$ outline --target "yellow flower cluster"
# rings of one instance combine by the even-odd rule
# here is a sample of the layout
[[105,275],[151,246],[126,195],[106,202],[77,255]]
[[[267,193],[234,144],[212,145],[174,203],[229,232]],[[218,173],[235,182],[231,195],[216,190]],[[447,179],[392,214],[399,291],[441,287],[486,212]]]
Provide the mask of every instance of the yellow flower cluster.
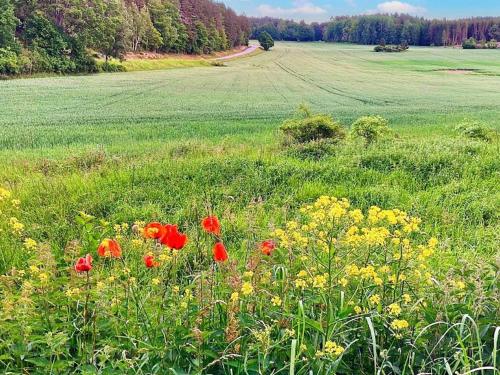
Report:
[[26,238],[23,243],[25,248],[28,250],[35,250],[37,247],[37,242],[31,238]]
[[391,328],[398,331],[401,330],[407,329],[409,327],[409,323],[405,320],[395,319],[395,320],[391,322]]
[[245,282],[242,284],[241,291],[244,296],[247,296],[253,294],[254,290],[254,289],[251,283],[249,282]]
[[23,232],[25,227],[23,223],[22,223],[15,217],[11,217],[9,221],[10,226],[13,233],[13,234],[17,235],[21,235]]
[[11,192],[8,190],[4,188],[0,187],[0,201],[2,201],[10,198],[11,196]]
[[317,357],[323,357],[327,356],[336,357],[340,356],[345,350],[345,348],[333,341],[327,341],[324,346],[324,347],[323,351],[317,351],[316,354]]

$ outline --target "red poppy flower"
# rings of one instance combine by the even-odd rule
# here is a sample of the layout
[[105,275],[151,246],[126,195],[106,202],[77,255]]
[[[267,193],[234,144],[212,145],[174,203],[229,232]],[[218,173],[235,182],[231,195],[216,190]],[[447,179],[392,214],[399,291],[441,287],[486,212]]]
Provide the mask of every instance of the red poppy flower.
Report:
[[157,222],[153,222],[148,224],[147,224],[143,231],[143,234],[145,238],[158,239],[164,236],[165,232],[165,228],[161,223]]
[[120,258],[122,253],[121,252],[121,248],[117,241],[112,239],[104,239],[101,243],[98,248],[98,255],[102,257],[109,257]]
[[202,222],[202,226],[204,230],[208,233],[212,233],[218,236],[220,235],[221,228],[220,223],[217,217],[215,216],[209,216],[205,218],[204,218]]
[[228,258],[228,254],[224,245],[222,242],[218,242],[214,245],[213,252],[214,260],[217,262],[223,262],[227,260]]
[[78,259],[74,267],[75,271],[78,272],[89,272],[92,268],[92,257],[89,253],[84,257],[82,257]]
[[160,238],[160,242],[165,245],[171,249],[179,250],[184,247],[187,241],[187,235],[183,234],[178,231],[177,225],[166,224],[164,228],[165,228],[165,232],[164,236]]
[[155,259],[153,255],[146,255],[144,258],[144,262],[146,267],[149,268],[158,267],[159,265],[159,264]]
[[276,247],[275,243],[271,240],[265,240],[267,241],[263,241],[260,246],[261,252],[265,255],[270,256]]

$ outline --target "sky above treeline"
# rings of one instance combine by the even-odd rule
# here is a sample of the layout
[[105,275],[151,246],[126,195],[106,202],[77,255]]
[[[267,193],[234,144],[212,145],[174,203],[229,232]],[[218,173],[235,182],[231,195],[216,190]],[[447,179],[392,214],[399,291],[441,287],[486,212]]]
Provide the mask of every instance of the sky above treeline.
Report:
[[500,0],[419,0],[399,1],[367,0],[221,0],[239,13],[243,13],[249,16],[266,16],[309,21],[327,21],[331,16],[379,13],[406,13],[427,18],[457,18],[477,16],[500,16]]

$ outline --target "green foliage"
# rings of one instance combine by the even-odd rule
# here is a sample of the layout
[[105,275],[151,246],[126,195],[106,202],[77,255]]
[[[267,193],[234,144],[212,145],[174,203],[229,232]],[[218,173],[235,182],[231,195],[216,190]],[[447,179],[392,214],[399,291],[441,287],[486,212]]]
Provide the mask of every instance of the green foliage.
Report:
[[388,120],[380,116],[363,116],[356,120],[353,124],[351,128],[351,135],[355,138],[362,138],[364,141],[366,146],[370,145],[389,133],[390,131],[388,124]]
[[486,48],[491,49],[496,49],[498,48],[498,44],[497,40],[493,39],[490,40],[490,41],[486,43]]
[[19,57],[15,52],[10,50],[11,49],[0,48],[0,76],[5,75],[16,75],[20,73],[22,68]]
[[403,52],[409,49],[409,46],[406,44],[402,44],[400,45],[395,46],[387,45],[379,45],[375,47],[374,46],[374,51],[377,52],[390,52],[388,53],[395,52]]
[[233,10],[208,0],[195,0],[196,6],[181,7],[180,3],[167,0],[155,0],[139,3],[122,0],[91,0],[87,2],[75,1],[70,4],[62,3],[58,0],[54,3],[43,1],[31,2],[0,0],[0,48],[9,49],[23,56],[16,69],[12,64],[12,59],[5,63],[3,74],[29,74],[41,72],[72,73],[79,72],[92,73],[98,71],[97,64],[89,53],[90,50],[97,58],[103,55],[106,61],[111,57],[123,59],[127,52],[156,51],[182,53],[212,53],[248,43],[249,27],[246,17],[237,15]]
[[344,128],[338,123],[333,120],[331,116],[324,114],[313,115],[308,108],[303,106],[300,109],[304,116],[299,118],[285,120],[280,127],[280,129],[286,137],[292,140],[293,142],[302,143],[327,139],[333,142],[338,142],[344,139],[346,134]]
[[210,43],[207,28],[202,22],[198,21],[195,24],[194,32],[191,43],[192,47],[192,53],[198,54],[205,53],[209,53],[210,49],[209,47]]
[[472,37],[471,38],[464,40],[462,44],[462,48],[465,49],[476,49],[477,43],[476,39]]
[[265,31],[264,31],[260,33],[258,37],[258,40],[262,48],[266,51],[267,51],[274,46],[274,41],[270,34]]
[[455,129],[462,135],[467,138],[490,142],[494,139],[495,133],[492,129],[487,127],[482,123],[478,121],[466,119],[459,124]]
[[419,17],[413,17],[406,14],[374,14],[376,15],[343,16],[334,18],[324,26],[324,40],[330,42],[345,42],[363,44],[376,45],[383,39],[388,44],[398,45],[403,44],[426,46],[447,46],[462,40],[464,33],[463,24],[468,23],[468,35],[478,40],[488,35],[493,39],[500,39],[500,34],[498,26],[499,17],[479,17],[453,20],[437,19],[426,19]]
[[0,49],[7,49],[18,50],[19,46],[15,38],[15,31],[19,21],[15,16],[14,11],[14,7],[11,0],[0,0]]
[[120,62],[108,60],[109,61],[102,62],[98,64],[98,67],[99,71],[104,72],[123,72],[127,71],[126,67],[121,63]]

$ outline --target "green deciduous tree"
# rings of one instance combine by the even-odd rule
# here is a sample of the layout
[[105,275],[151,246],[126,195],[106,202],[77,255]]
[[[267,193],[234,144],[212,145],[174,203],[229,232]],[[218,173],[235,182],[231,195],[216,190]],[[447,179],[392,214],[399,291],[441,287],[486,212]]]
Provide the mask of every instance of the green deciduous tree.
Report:
[[14,13],[14,9],[13,5],[10,0],[0,0],[0,48],[8,48],[17,50],[19,46],[15,38],[15,33],[19,20],[15,17]]

